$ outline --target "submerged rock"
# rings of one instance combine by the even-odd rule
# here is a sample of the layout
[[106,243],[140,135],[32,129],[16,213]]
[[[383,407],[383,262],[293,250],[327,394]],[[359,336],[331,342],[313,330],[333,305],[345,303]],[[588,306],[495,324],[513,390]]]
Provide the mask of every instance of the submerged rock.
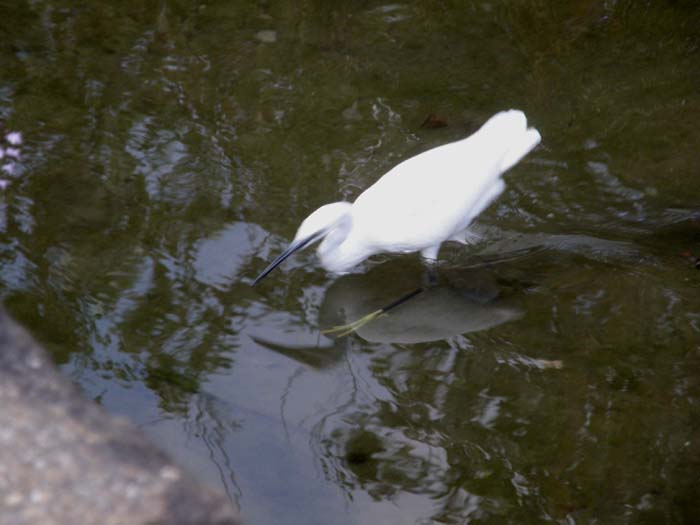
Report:
[[108,415],[96,404],[83,398],[75,387],[56,370],[45,351],[0,307],[0,470],[0,513],[3,522],[17,525],[32,524],[206,524],[226,525],[238,523],[237,514],[223,494],[206,487],[174,464],[165,454],[148,441],[141,432],[126,420]]

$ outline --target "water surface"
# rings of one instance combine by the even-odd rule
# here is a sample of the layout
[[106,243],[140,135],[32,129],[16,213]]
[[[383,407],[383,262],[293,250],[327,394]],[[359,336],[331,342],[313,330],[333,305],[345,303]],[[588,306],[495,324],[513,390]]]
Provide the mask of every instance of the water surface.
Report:
[[[249,523],[692,523],[698,515],[700,453],[700,276],[691,257],[700,257],[700,195],[697,154],[700,149],[700,10],[695,1],[437,2],[101,2],[88,5],[38,0],[1,7],[0,119],[26,137],[21,162],[11,184],[0,196],[1,296],[10,311],[46,345],[65,373],[111,413],[126,415],[183,465],[226,492]],[[374,257],[355,274],[336,279],[319,269],[312,251],[298,254],[254,289],[251,279],[288,243],[303,218],[324,202],[353,198],[398,161],[472,132],[495,111],[511,107],[522,108],[543,136],[542,145],[506,176],[508,190],[477,220],[478,243],[443,248],[438,286],[350,336],[334,340],[319,330],[354,319],[421,285],[424,270],[416,256]],[[420,127],[431,113],[448,124],[442,128]]]

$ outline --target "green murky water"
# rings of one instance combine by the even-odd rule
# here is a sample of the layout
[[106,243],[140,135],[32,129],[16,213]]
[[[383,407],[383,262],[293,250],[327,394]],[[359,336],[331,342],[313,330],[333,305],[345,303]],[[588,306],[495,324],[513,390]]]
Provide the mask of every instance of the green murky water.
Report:
[[[4,303],[51,351],[64,372],[110,412],[126,415],[187,468],[227,492],[249,523],[383,523],[693,523],[700,517],[700,274],[684,251],[700,257],[700,4],[694,1],[494,1],[390,3],[370,2],[97,2],[84,5],[40,0],[2,4],[0,22],[0,119],[25,134],[24,156],[10,185],[0,196],[0,278]],[[337,341],[320,335],[319,329],[360,316],[416,287],[423,271],[417,256],[376,258],[348,277],[332,278],[318,268],[312,251],[293,258],[255,289],[250,281],[293,235],[299,222],[321,203],[354,197],[395,163],[420,151],[467,135],[496,110],[520,107],[543,135],[543,145],[507,175],[508,191],[476,221],[481,240],[472,247],[444,247],[438,286],[349,337]],[[431,112],[448,122],[447,128],[420,128]]]

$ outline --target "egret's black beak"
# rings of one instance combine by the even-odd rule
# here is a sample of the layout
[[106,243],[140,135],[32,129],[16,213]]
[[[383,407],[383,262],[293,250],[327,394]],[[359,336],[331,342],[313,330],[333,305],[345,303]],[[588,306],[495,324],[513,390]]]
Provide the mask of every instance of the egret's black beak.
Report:
[[257,276],[252,285],[256,285],[280,264],[295,252],[300,250],[319,239],[327,232],[324,229],[306,238],[293,242],[277,257]]

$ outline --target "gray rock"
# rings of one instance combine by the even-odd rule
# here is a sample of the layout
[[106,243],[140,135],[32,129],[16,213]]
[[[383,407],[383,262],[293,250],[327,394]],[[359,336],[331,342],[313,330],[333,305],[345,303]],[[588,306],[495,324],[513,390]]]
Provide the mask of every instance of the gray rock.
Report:
[[148,441],[140,431],[125,420],[108,415],[96,404],[83,398],[75,387],[57,371],[42,348],[0,307],[0,521],[13,525],[36,524],[150,524],[238,524],[237,514],[223,494],[204,486],[171,462],[167,456]]

